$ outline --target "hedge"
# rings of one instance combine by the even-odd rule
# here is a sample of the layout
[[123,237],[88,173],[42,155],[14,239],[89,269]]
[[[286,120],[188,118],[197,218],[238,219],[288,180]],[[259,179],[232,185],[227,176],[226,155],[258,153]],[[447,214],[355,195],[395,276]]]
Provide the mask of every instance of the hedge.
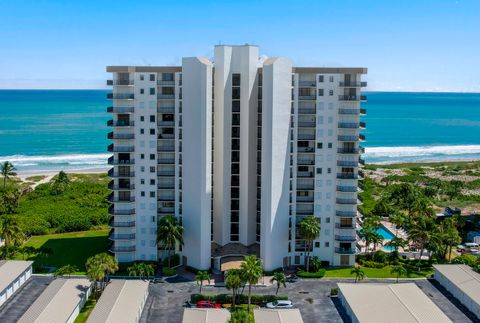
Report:
[[164,258],[162,261],[163,266],[167,267],[168,266],[169,258],[171,259],[170,267],[175,267],[179,265],[180,263],[180,258],[179,254],[174,254],[174,255]]
[[[232,294],[218,294],[214,295],[202,294],[195,293],[191,294],[191,298],[190,300],[193,304],[203,300],[208,300],[214,302],[218,304],[228,304],[232,303]],[[288,300],[288,296],[284,295],[273,295],[251,294],[251,304],[259,305],[277,300]],[[237,296],[236,302],[239,304],[245,303],[244,304],[248,303],[248,294],[241,294]]]
[[303,270],[298,271],[297,274],[299,277],[310,278],[320,278],[324,277],[326,271],[323,267],[316,272],[307,272]]

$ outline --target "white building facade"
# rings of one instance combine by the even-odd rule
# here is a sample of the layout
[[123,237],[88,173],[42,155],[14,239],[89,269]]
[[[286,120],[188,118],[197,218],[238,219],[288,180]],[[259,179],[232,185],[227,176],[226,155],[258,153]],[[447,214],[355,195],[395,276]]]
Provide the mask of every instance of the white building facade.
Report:
[[249,45],[237,46],[220,45],[215,47],[213,60],[201,57],[182,58],[182,66],[164,67],[111,66],[106,68],[114,77],[106,83],[113,86],[113,92],[107,96],[114,102],[107,110],[114,116],[108,123],[114,130],[107,136],[114,141],[108,148],[114,154],[109,160],[112,192],[110,250],[119,261],[155,260],[163,254],[157,250],[156,229],[158,219],[169,214],[176,216],[184,228],[184,244],[178,251],[185,264],[200,269],[219,268],[223,262],[249,254],[260,256],[265,270],[294,265],[302,265],[305,260],[305,242],[298,234],[296,228],[303,217],[314,214],[321,224],[321,236],[314,241],[311,255],[336,266],[355,264],[358,181],[362,174],[360,170],[362,148],[359,144],[365,137],[358,132],[365,126],[359,117],[366,112],[359,107],[364,98],[360,92],[366,84],[360,80],[366,68],[295,67],[287,58],[260,58],[258,47]]

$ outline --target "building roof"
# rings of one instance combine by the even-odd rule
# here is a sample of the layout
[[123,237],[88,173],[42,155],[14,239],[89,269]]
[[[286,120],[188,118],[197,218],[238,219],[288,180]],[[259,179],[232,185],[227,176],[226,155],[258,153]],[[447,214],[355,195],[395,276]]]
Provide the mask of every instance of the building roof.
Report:
[[211,308],[207,309],[195,308],[185,308],[182,322],[185,323],[226,323],[230,320],[231,316],[230,312],[225,309],[215,309]]
[[256,323],[303,323],[303,320],[299,310],[297,309],[283,309],[279,310],[269,309],[254,309],[254,319]]
[[480,304],[480,274],[474,271],[473,271],[468,265],[434,265],[434,268],[444,276],[451,282],[460,289],[465,294],[478,304]]
[[32,265],[33,261],[29,261],[1,260],[0,263],[0,293],[5,289],[19,276],[28,268]]
[[376,284],[366,283],[362,284],[348,283],[338,283],[341,294],[345,299],[353,313],[360,322],[378,323],[390,321],[394,318],[396,322],[408,323],[429,322],[453,322],[413,283],[389,284]]
[[109,322],[113,323],[122,322],[135,322],[147,296],[149,283],[142,280],[118,280],[116,279],[111,281],[103,292],[102,295],[90,315],[87,321],[89,323],[98,323]]
[[21,323],[63,323],[67,321],[81,301],[85,298],[86,293],[92,284],[86,279],[76,279],[56,279],[50,284],[21,317],[18,322]]

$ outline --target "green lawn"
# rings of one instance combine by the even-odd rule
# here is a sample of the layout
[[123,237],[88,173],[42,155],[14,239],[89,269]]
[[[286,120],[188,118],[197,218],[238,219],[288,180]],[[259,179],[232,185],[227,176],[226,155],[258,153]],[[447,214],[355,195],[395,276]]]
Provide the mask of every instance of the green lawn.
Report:
[[96,300],[95,300],[92,298],[90,298],[86,303],[82,310],[81,310],[79,314],[75,320],[74,323],[82,323],[86,322],[88,318],[96,304]]
[[[391,271],[391,266],[387,266],[383,268],[370,268],[362,267],[363,272],[364,271],[366,278],[396,278],[396,274],[391,274],[390,269]],[[350,273],[352,269],[351,267],[347,268],[336,268],[326,269],[325,277],[339,278],[350,277],[355,277],[355,275]],[[399,277],[406,278],[419,278],[426,277],[432,274],[434,271],[418,272],[413,272],[413,271],[404,276]]]
[[[32,246],[38,248],[43,246],[53,249],[53,254],[47,257],[40,256],[32,257],[29,260],[34,260],[36,266],[47,266],[60,267],[69,264],[79,267],[79,274],[85,274],[85,269],[84,264],[89,257],[107,250],[108,242],[107,236],[108,230],[101,230],[77,232],[36,236],[31,237],[23,246]],[[18,255],[17,258],[21,259],[22,255]]]

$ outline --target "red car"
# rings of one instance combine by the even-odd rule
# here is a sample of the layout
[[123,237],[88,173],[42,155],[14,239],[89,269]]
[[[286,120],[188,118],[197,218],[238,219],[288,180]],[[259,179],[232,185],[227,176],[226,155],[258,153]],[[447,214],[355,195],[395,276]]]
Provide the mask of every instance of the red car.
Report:
[[196,303],[196,307],[199,308],[221,308],[220,304],[216,304],[211,302],[212,301],[207,300],[203,300]]

